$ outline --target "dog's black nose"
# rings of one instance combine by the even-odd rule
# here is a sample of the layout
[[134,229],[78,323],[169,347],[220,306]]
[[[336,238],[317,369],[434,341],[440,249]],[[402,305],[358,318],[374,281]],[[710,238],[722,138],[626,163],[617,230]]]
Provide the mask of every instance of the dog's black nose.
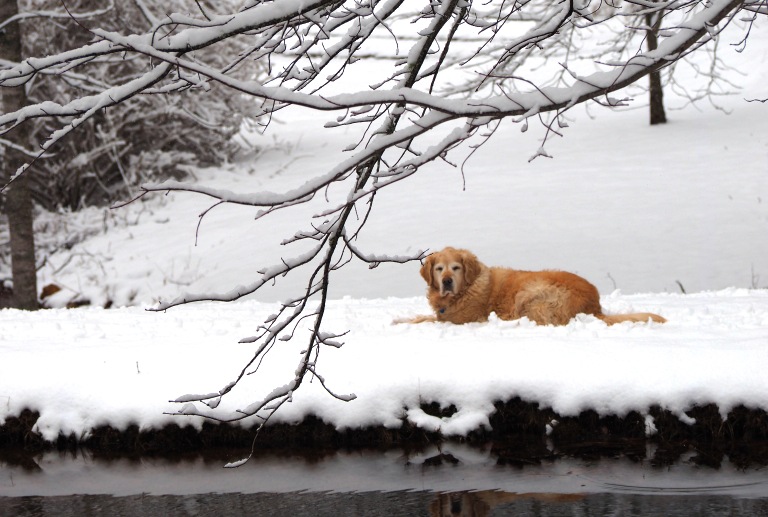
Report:
[[446,278],[442,280],[442,284],[444,288],[451,288],[453,284],[453,282],[452,278]]

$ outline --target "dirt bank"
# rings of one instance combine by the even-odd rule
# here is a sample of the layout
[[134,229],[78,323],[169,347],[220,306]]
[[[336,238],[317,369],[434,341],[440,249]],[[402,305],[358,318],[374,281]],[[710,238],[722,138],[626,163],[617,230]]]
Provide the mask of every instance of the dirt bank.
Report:
[[[464,437],[446,437],[437,432],[427,432],[404,422],[401,427],[393,429],[379,427],[338,430],[313,416],[296,425],[279,424],[266,426],[258,437],[257,446],[262,449],[303,449],[398,448],[412,449],[447,441],[459,441],[493,449],[500,464],[530,464],[562,456],[593,457],[622,455],[661,466],[674,463],[684,456],[691,462],[717,468],[726,458],[738,466],[768,465],[768,414],[763,410],[740,406],[731,410],[723,420],[716,405],[696,406],[685,414],[694,421],[683,422],[669,411],[656,407],[648,411],[655,430],[649,430],[646,417],[635,411],[623,416],[601,416],[590,410],[575,416],[563,417],[546,408],[517,399],[496,403],[496,412],[490,418],[491,429],[479,429]],[[214,448],[244,448],[252,446],[255,428],[205,422],[199,431],[189,426],[170,425],[161,429],[141,430],[135,425],[122,430],[106,426],[94,428],[87,437],[60,435],[55,442],[45,441],[34,429],[39,414],[29,408],[17,416],[8,418],[0,428],[0,453],[33,453],[49,449],[68,450],[86,449],[96,454],[158,454],[199,451]],[[455,407],[441,408],[433,403],[421,406],[426,413],[446,418],[456,411]],[[449,457],[438,457],[435,461],[451,462]]]

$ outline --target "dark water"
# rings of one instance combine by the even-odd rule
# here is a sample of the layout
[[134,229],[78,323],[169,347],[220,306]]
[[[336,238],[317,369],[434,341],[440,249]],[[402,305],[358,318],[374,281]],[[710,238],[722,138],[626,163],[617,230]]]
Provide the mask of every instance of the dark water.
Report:
[[625,459],[578,460],[566,459],[522,467],[498,466],[495,458],[485,451],[456,445],[414,454],[399,452],[337,452],[319,457],[271,454],[257,457],[239,469],[222,469],[222,465],[238,455],[201,457],[104,460],[86,456],[51,453],[21,460],[0,457],[0,516],[81,516],[104,515],[181,516],[230,516],[253,515],[278,516],[483,516],[504,515],[527,516],[768,516],[768,472],[765,468],[737,469],[726,463],[716,470],[684,461],[664,469]]
[[505,516],[558,517],[563,516],[736,516],[768,516],[768,504],[767,500],[737,499],[720,496],[649,496],[618,494],[591,494],[569,501],[539,500],[532,496],[492,505],[480,495],[471,492],[442,494],[400,491],[396,492],[335,493],[202,494],[179,496],[168,495],[156,496],[139,495],[120,497],[97,495],[83,495],[48,497],[31,497],[0,499],[0,513],[10,516],[46,516],[137,515],[149,517],[182,516],[232,516],[259,515],[280,517],[345,516]]

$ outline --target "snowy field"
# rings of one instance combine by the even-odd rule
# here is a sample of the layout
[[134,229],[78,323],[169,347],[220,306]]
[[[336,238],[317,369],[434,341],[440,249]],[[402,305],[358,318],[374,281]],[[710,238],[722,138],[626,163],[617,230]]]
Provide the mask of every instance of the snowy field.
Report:
[[[645,93],[641,92],[626,111],[613,112],[595,105],[572,109],[563,137],[551,136],[544,147],[553,158],[530,159],[541,145],[542,126],[533,122],[524,134],[518,124],[502,124],[494,137],[474,153],[461,169],[444,163],[429,163],[415,175],[380,192],[356,245],[367,253],[401,255],[451,246],[471,249],[484,263],[524,269],[561,269],[578,273],[593,282],[602,293],[682,292],[768,287],[768,181],[767,103],[745,101],[768,96],[768,26],[754,26],[747,49],[739,54],[732,45],[744,34],[736,27],[724,34],[719,57],[730,65],[727,78],[742,88],[732,95],[715,96],[716,110],[706,99],[693,106],[670,90],[666,94],[669,124],[649,127]],[[194,194],[152,195],[115,210],[91,209],[65,217],[44,215],[38,219],[39,240],[57,250],[48,257],[39,274],[41,287],[53,283],[63,288],[48,304],[60,307],[71,301],[88,300],[93,304],[139,305],[172,299],[184,292],[223,292],[258,278],[256,271],[301,254],[309,247],[305,241],[282,246],[280,242],[323,221],[312,216],[347,198],[346,188],[255,221],[257,209],[233,205],[216,207],[205,215],[198,228],[199,215],[214,205],[210,199]],[[359,139],[358,128],[322,128],[335,114],[282,110],[265,135],[247,136],[260,151],[226,167],[194,171],[198,184],[241,193],[288,191],[326,172],[350,155],[342,150]],[[423,295],[417,265],[383,265],[373,270],[355,260],[334,274],[330,296],[359,298],[410,297]],[[282,278],[253,295],[259,301],[283,301],[305,285],[306,276],[301,273]],[[688,78],[691,94],[703,85],[703,79]],[[358,81],[376,70],[362,68]],[[459,152],[450,159],[460,165],[464,156]]]
[[[685,419],[684,411],[695,404],[717,403],[724,415],[736,405],[768,409],[768,290],[733,289],[701,294],[609,295],[602,300],[608,312],[654,311],[670,319],[668,325],[622,324],[609,327],[592,317],[583,316],[562,327],[539,327],[528,321],[499,321],[459,326],[450,324],[390,325],[394,317],[427,311],[423,298],[343,299],[332,302],[328,310],[326,330],[338,332],[350,329],[341,349],[327,347],[321,350],[318,369],[333,392],[358,396],[351,403],[329,397],[318,382],[304,385],[274,417],[275,421],[295,422],[312,413],[340,429],[377,425],[400,427],[403,418],[420,427],[458,436],[485,425],[494,409],[492,402],[516,397],[538,402],[565,416],[591,408],[602,414],[644,413],[656,403]],[[188,393],[209,392],[223,388],[252,354],[252,346],[237,342],[273,311],[271,304],[251,301],[232,304],[202,304],[182,307],[163,313],[150,313],[138,308],[53,310],[40,314],[6,310],[3,315],[0,417],[17,414],[25,407],[41,411],[36,428],[50,441],[60,433],[86,436],[90,428],[106,424],[121,428],[136,423],[143,429],[171,423],[201,425],[200,419],[163,414],[180,411],[184,405],[167,402]],[[272,350],[258,371],[225,398],[216,413],[221,417],[246,406],[273,388],[289,382],[306,341],[301,336]],[[446,420],[425,414],[418,405],[434,401],[457,406],[458,412]]]
[[[471,249],[487,264],[529,269],[557,268],[577,272],[599,286],[606,312],[651,311],[668,318],[668,325],[606,325],[587,316],[562,327],[537,327],[528,321],[390,326],[392,318],[428,312],[417,264],[383,265],[373,270],[354,262],[334,274],[326,330],[347,333],[343,349],[322,349],[318,369],[336,393],[356,393],[357,399],[346,404],[328,396],[317,382],[304,385],[274,419],[292,422],[312,413],[340,428],[374,425],[398,426],[404,418],[426,429],[461,435],[486,423],[494,400],[518,397],[546,405],[565,415],[591,408],[602,414],[621,414],[658,404],[680,415],[694,404],[716,403],[723,412],[739,404],[768,410],[768,127],[768,104],[744,101],[768,96],[768,44],[757,28],[746,53],[724,48],[730,64],[745,73],[732,79],[743,88],[738,94],[717,99],[728,115],[705,104],[670,111],[668,125],[649,128],[645,108],[614,113],[595,107],[573,111],[563,137],[546,144],[552,159],[527,160],[539,149],[541,132],[505,126],[468,161],[463,171],[436,163],[381,193],[357,245],[368,251],[395,255],[451,245]],[[37,430],[50,440],[62,433],[84,436],[96,425],[156,427],[170,422],[200,425],[201,420],[164,414],[181,409],[168,401],[188,393],[206,393],[224,388],[253,354],[253,347],[237,341],[254,333],[276,304],[306,282],[302,274],[290,275],[248,300],[230,304],[198,304],[153,314],[143,308],[186,292],[222,292],[258,277],[255,271],[302,252],[301,244],[281,248],[280,241],[310,227],[310,216],[323,208],[324,200],[254,221],[255,209],[222,206],[206,215],[196,235],[198,217],[211,203],[194,195],[151,196],[117,210],[89,210],[65,217],[42,214],[37,222],[42,241],[73,235],[73,245],[50,255],[39,273],[41,286],[54,283],[63,288],[47,302],[55,307],[82,300],[118,308],[56,309],[34,313],[0,310],[0,422],[27,407],[41,412]],[[283,111],[266,137],[249,136],[262,150],[256,159],[195,172],[200,183],[242,192],[290,189],[338,163],[341,149],[357,138],[354,132],[321,130],[328,116]],[[290,380],[305,341],[301,326],[296,340],[272,350],[264,364],[221,404],[219,411],[235,411]],[[421,401],[457,405],[458,413],[444,420],[422,413]],[[668,106],[683,106],[672,94]]]

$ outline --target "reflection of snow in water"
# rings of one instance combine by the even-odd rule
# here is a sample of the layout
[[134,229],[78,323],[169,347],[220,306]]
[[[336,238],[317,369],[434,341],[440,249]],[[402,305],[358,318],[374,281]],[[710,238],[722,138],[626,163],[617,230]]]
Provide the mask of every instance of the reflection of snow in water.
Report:
[[[286,493],[299,491],[344,493],[376,491],[380,492],[425,491],[446,493],[494,491],[514,495],[485,497],[496,502],[519,500],[522,494],[538,494],[537,499],[547,499],[541,494],[618,494],[680,496],[724,496],[742,498],[761,498],[768,505],[768,473],[760,469],[740,470],[727,462],[719,469],[702,468],[683,461],[670,467],[658,468],[625,459],[602,459],[595,461],[564,459],[521,468],[499,467],[493,454],[488,451],[450,442],[439,448],[431,447],[418,454],[406,454],[398,449],[385,452],[335,452],[311,461],[298,455],[265,455],[257,457],[239,469],[223,469],[224,457],[174,461],[157,458],[109,461],[47,453],[36,459],[41,471],[4,464],[0,481],[0,496],[52,496],[78,494],[110,494],[116,496],[143,494],[155,496],[214,493]],[[431,459],[441,455],[457,459],[433,467]]]

